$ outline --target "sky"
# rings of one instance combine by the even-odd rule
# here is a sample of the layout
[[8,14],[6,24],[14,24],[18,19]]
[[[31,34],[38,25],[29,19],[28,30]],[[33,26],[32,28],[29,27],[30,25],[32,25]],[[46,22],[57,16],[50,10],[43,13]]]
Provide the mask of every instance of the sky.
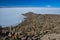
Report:
[[0,0],[0,7],[44,7],[48,6],[48,7],[52,6],[53,7],[60,7],[60,0]]
[[0,25],[5,26],[3,27],[7,26],[16,25],[22,22],[23,20],[24,22],[24,16],[22,14],[29,12],[33,12],[39,14],[59,14],[60,16],[60,0],[0,0]]

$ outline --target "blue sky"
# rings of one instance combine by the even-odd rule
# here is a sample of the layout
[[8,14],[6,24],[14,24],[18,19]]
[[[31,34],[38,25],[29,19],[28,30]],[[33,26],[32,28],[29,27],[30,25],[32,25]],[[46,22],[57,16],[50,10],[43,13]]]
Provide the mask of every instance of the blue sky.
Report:
[[48,6],[55,7],[60,7],[60,0],[0,0],[0,7],[27,7],[25,6],[32,7],[44,7]]

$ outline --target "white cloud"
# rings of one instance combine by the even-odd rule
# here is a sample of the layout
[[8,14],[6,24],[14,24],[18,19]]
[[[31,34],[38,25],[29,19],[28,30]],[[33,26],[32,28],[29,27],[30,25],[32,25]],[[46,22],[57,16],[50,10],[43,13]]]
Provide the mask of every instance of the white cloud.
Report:
[[10,25],[13,25],[18,23],[22,21],[24,17],[21,15],[21,14],[29,12],[32,12],[40,14],[60,14],[60,8],[48,8],[36,7],[22,7],[18,8],[0,8],[0,24],[4,26],[8,25],[6,26]]

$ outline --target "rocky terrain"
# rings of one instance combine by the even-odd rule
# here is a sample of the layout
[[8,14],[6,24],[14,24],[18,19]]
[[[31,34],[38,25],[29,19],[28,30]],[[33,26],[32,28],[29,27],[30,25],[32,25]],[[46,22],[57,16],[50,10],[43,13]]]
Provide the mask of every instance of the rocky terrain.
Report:
[[[25,16],[25,18],[24,21],[22,21],[23,22],[13,27],[13,26],[7,29],[9,30],[9,33],[10,33],[11,37],[10,37],[10,40],[59,40],[60,39],[60,36],[57,36],[57,38],[55,37],[56,35],[60,35],[60,15],[57,15],[57,14],[36,14],[37,13],[29,12],[25,14],[21,14]],[[49,35],[54,35],[54,36],[49,36]],[[4,28],[3,30],[7,28]],[[14,33],[14,35],[12,35]],[[52,37],[54,37],[53,39]],[[6,36],[4,37],[5,38]],[[12,34],[11,33],[12,33]],[[6,40],[7,40],[7,39]]]

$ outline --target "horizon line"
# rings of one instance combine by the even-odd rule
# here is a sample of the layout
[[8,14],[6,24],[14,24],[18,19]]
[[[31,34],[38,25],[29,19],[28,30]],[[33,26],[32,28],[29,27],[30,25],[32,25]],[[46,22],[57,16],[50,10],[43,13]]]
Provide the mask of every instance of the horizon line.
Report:
[[60,7],[34,7],[36,6],[32,7],[25,6],[19,7],[12,7],[14,6],[8,7],[4,7],[6,6],[2,7],[0,5],[0,8],[60,8]]
[[34,7],[38,8],[36,7],[41,8],[60,8],[60,7],[48,6],[33,6],[29,5],[31,6],[0,6],[0,8],[19,8],[26,7],[24,8],[29,7],[27,8],[32,7],[33,8]]

